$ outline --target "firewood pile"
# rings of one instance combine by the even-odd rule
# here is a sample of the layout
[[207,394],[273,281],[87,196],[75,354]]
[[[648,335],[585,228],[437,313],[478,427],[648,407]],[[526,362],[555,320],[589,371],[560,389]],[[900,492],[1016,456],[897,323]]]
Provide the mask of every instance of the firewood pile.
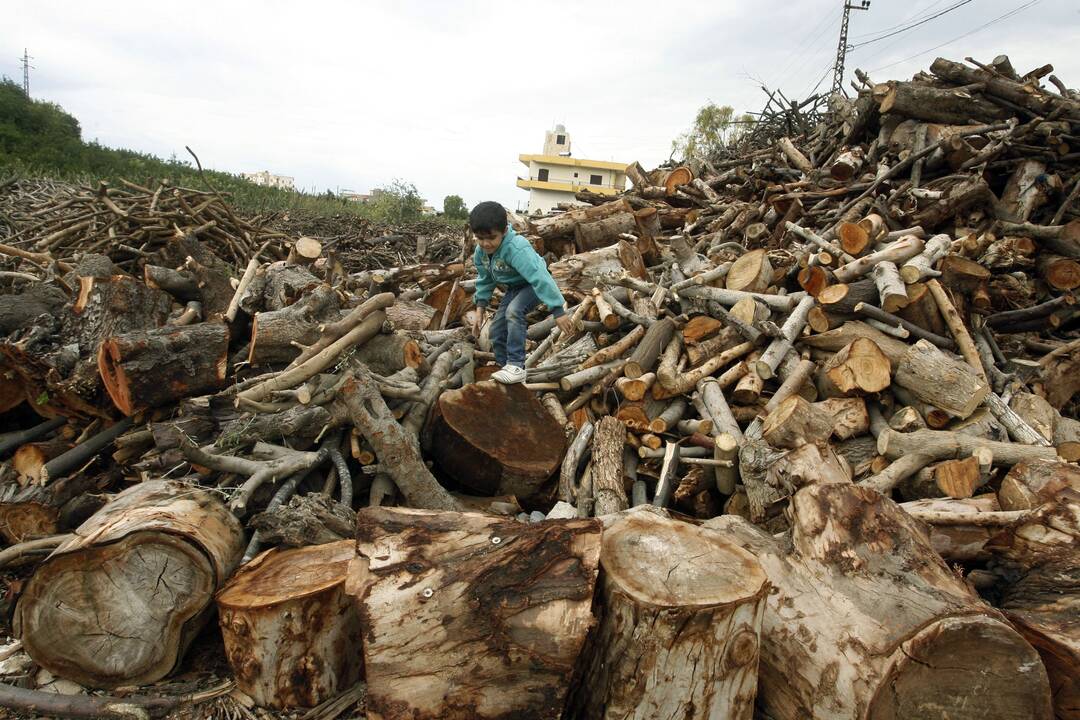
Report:
[[[75,195],[68,207],[123,232],[134,255],[74,232],[45,247],[39,240],[73,226],[44,189],[37,208],[16,216],[0,298],[1,420],[11,432],[0,437],[0,558],[16,644],[0,649],[0,705],[89,718],[184,712],[199,716],[430,718],[1080,718],[1080,420],[1076,419],[1080,350],[1073,292],[1080,284],[1080,99],[1043,68],[1021,77],[1002,56],[987,65],[939,60],[911,81],[876,84],[864,76],[858,98],[834,101],[819,125],[738,159],[650,171],[631,164],[632,189],[615,199],[583,195],[585,206],[513,223],[545,257],[568,302],[575,332],[566,338],[542,310],[531,317],[525,385],[495,385],[486,330],[473,340],[469,245],[420,231],[371,245],[376,260],[351,262],[331,226],[292,234],[235,214],[214,194],[182,196],[192,211],[203,205],[232,241],[201,227],[169,190],[168,233],[144,232],[152,201],[140,188]],[[189,657],[212,638],[222,641],[230,672],[191,672]],[[91,694],[47,695],[36,689],[45,674]]]

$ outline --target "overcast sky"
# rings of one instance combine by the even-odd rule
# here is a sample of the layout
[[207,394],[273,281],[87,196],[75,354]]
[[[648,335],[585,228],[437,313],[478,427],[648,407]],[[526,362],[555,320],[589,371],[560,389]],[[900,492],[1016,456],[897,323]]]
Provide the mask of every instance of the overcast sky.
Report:
[[[186,157],[184,145],[192,145],[205,165],[232,172],[264,170],[295,177],[299,188],[367,190],[400,177],[411,182],[438,208],[447,193],[461,194],[469,205],[490,198],[516,208],[527,196],[513,181],[526,171],[517,154],[541,152],[544,130],[561,121],[572,136],[574,156],[655,166],[669,156],[671,139],[687,127],[698,107],[709,100],[743,111],[759,111],[765,99],[760,82],[799,99],[830,85],[843,0],[712,0],[697,2],[434,2],[183,2],[7,2],[0,40],[0,74],[21,80],[20,58],[25,45],[33,58],[31,95],[60,104],[80,120],[85,139],[160,155]],[[869,71],[875,81],[910,77],[938,57],[987,59],[1006,52],[1021,73],[1050,61],[1067,85],[1080,88],[1080,4],[1074,0],[969,0],[957,8],[908,32],[857,48],[848,54],[848,78],[855,66]],[[874,0],[869,11],[852,11],[850,42],[858,44],[904,24],[947,10],[963,0]]]

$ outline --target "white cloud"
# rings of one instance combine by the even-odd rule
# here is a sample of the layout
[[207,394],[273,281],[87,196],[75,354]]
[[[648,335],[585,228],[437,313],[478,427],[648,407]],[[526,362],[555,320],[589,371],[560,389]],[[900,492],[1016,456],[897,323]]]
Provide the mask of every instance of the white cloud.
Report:
[[[33,96],[61,104],[82,122],[85,138],[166,156],[190,144],[208,166],[237,172],[264,168],[295,176],[301,187],[368,189],[398,177],[412,181],[437,206],[445,194],[460,193],[469,204],[493,198],[515,207],[526,195],[513,182],[524,169],[516,155],[540,150],[544,129],[563,121],[573,135],[576,155],[654,165],[668,157],[670,143],[707,99],[733,105],[738,111],[759,110],[765,98],[751,75],[798,97],[824,75],[827,89],[837,40],[839,4],[833,0],[742,2],[476,2],[191,2],[169,5],[130,2],[18,4],[0,41],[0,72],[18,78],[17,58],[25,45],[34,57]],[[958,59],[1008,53],[1021,72],[1050,61],[1067,84],[1080,86],[1080,11],[1068,0],[1043,0],[1025,12],[954,43],[872,75],[876,81],[912,75],[938,55]],[[1021,0],[977,0],[909,33],[852,51],[847,67],[877,68],[950,40],[1022,4]],[[949,5],[931,0],[902,3],[875,0],[871,11],[852,13],[851,34],[856,37]]]

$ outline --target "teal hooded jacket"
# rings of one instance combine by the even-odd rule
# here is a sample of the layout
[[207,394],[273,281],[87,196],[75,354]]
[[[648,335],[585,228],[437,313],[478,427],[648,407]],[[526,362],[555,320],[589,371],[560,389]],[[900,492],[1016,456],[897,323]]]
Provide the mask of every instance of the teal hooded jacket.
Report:
[[489,255],[477,244],[474,253],[474,262],[478,274],[473,303],[482,308],[488,305],[494,288],[498,285],[513,287],[531,285],[538,298],[557,317],[565,314],[565,301],[555,281],[548,270],[545,262],[533,248],[527,239],[517,234],[512,228],[508,227],[500,245],[493,255]]

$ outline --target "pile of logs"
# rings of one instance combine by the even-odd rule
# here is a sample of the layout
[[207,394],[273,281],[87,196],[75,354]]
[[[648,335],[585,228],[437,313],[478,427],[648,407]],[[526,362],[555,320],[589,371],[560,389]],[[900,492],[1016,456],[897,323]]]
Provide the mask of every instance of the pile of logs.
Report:
[[[1080,98],[1042,68],[1021,77],[1003,56],[989,63],[936,61],[911,81],[876,84],[860,73],[862,91],[851,101],[834,98],[818,126],[735,160],[655,170],[627,167],[634,188],[613,200],[583,193],[579,207],[513,222],[545,258],[569,305],[573,331],[565,337],[542,308],[529,318],[525,385],[496,385],[486,330],[473,340],[469,243],[424,254],[420,248],[351,266],[310,236],[273,238],[252,234],[234,247],[179,221],[126,256],[114,246],[35,245],[44,229],[28,230],[0,250],[11,261],[0,305],[0,424],[0,531],[16,630],[31,661],[49,673],[101,691],[159,682],[177,672],[193,639],[215,616],[238,690],[228,697],[275,710],[316,706],[327,719],[354,702],[362,679],[368,718],[404,718],[1080,718],[1080,419],[1080,323],[1073,293],[1080,282]],[[129,234],[147,212],[141,188],[108,189],[70,208],[127,212]],[[54,708],[33,692],[0,685],[0,705]],[[193,699],[107,698],[153,712]],[[104,717],[105,698],[80,695],[69,713]],[[205,209],[231,217],[216,195],[204,195]]]

